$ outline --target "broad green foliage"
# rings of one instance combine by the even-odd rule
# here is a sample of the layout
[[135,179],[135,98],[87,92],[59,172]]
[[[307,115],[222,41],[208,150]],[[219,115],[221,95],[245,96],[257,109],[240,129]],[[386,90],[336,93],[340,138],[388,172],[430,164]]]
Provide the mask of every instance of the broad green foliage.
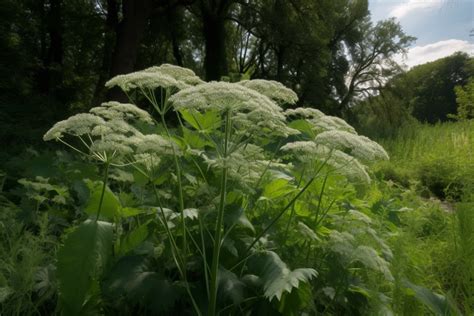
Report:
[[[56,124],[45,135],[44,140],[58,140],[87,157],[98,160],[104,164],[103,182],[86,181],[90,194],[83,211],[96,219],[86,221],[68,235],[58,255],[61,302],[65,311],[78,313],[105,265],[112,238],[111,226],[105,222],[97,222],[99,218],[117,221],[123,227],[116,232],[115,255],[121,257],[119,265],[146,244],[164,247],[171,267],[176,270],[195,313],[203,313],[202,299],[193,288],[203,286],[207,295],[207,314],[217,314],[220,303],[231,302],[230,310],[245,302],[245,277],[255,274],[264,299],[281,301],[285,293],[289,295],[317,276],[317,271],[311,268],[289,269],[276,253],[266,249],[264,240],[272,239],[274,226],[279,224],[287,211],[291,209],[288,229],[295,211],[295,201],[312,199],[313,194],[305,192],[320,174],[336,171],[346,174],[361,172],[363,181],[370,182],[365,166],[358,161],[359,156],[366,163],[380,158],[387,159],[386,153],[379,145],[359,135],[343,120],[325,115],[319,111],[301,108],[284,112],[280,105],[296,103],[296,93],[278,83],[261,80],[238,83],[213,82],[204,84],[189,70],[168,64],[112,78],[106,85],[119,87],[136,101],[148,101],[160,117],[157,121],[151,115],[132,104],[109,102]],[[127,170],[133,170],[142,176],[142,190],[152,194],[141,207],[152,205],[153,212],[141,213],[123,205],[106,183],[112,179],[128,179]],[[128,287],[126,297],[142,306],[148,294],[136,295],[145,287],[172,284],[165,280],[155,285],[153,272],[140,283]],[[119,288],[127,288],[126,284],[146,276],[139,274],[133,276],[118,276],[122,281],[113,282],[107,287],[115,294]],[[357,248],[354,260],[362,260],[370,269],[379,269],[383,263],[374,252],[364,254],[377,256],[371,261],[363,260],[362,248]],[[73,301],[70,291],[72,270],[85,276]],[[288,125],[287,118],[298,117],[310,130],[306,135]],[[350,135],[359,145],[350,149],[350,142],[340,142],[341,137],[324,137],[325,133],[335,133],[339,131]],[[171,129],[164,117],[172,109],[178,116],[179,128]],[[316,150],[305,154],[303,161],[293,149],[305,142]],[[319,193],[320,204],[315,219],[321,221],[331,208],[319,210],[325,187]],[[317,240],[317,235],[303,222],[298,222],[297,227],[308,230],[305,235]],[[189,281],[189,273],[199,273],[205,282]],[[144,224],[130,225],[128,217],[145,220]],[[203,267],[197,272],[189,271],[191,261]],[[230,269],[238,268],[245,274],[242,279]],[[297,181],[297,174],[308,167],[306,175]],[[109,168],[120,168],[122,174],[110,172]],[[82,254],[80,260],[73,259],[72,253]],[[152,233],[157,228],[165,234],[160,236]],[[251,220],[264,225],[258,230]],[[282,305],[290,314],[291,306]],[[350,180],[361,181],[356,177],[347,176]],[[302,164],[292,165],[298,158]],[[174,167],[167,168],[165,160]],[[235,259],[223,258],[229,254]],[[300,140],[290,141],[289,136]],[[213,240],[211,248],[209,235]]]
[[[404,251],[414,251],[406,245],[421,235],[428,239],[448,222],[437,212],[429,223],[417,210],[431,208],[414,203],[400,190],[372,180],[371,166],[375,161],[388,159],[388,155],[380,145],[360,135],[346,122],[310,108],[282,109],[296,100],[292,91],[278,83],[261,80],[240,83],[202,82],[189,70],[167,64],[111,79],[107,85],[123,88],[132,103],[109,102],[55,124],[45,135],[45,140],[57,140],[78,157],[53,164],[65,171],[65,175],[54,173],[48,179],[20,180],[23,205],[33,224],[43,217],[41,236],[53,236],[58,249],[39,263],[33,261],[35,282],[24,285],[25,292],[45,299],[36,302],[40,308],[65,315],[99,314],[110,315],[155,314],[238,315],[259,313],[263,315],[342,314],[397,314],[403,305],[422,311],[426,309],[405,284],[404,279],[438,293],[447,293],[419,277],[425,273],[417,261],[409,262],[416,274],[397,264],[405,262]],[[0,269],[0,287],[3,301],[9,303],[6,313],[22,300],[16,298],[13,277],[18,271]],[[466,293],[460,290],[455,297],[460,303]],[[15,253],[1,243],[4,254]],[[425,258],[434,258],[435,252],[425,251]],[[455,268],[443,265],[443,272]],[[35,308],[27,305],[25,312]],[[460,262],[457,268],[468,264]]]
[[113,232],[113,228],[111,224],[106,222],[87,220],[68,234],[63,246],[58,252],[58,272],[60,300],[64,315],[81,315],[82,306],[86,303],[87,296],[90,292],[94,282],[102,273],[106,267],[112,251]]
[[302,282],[307,282],[318,275],[315,269],[300,269],[290,270],[275,252],[269,251],[255,254],[249,261],[249,267],[255,269],[255,274],[259,276],[263,284],[264,296],[271,300],[274,298],[281,300],[283,294],[292,292],[293,288],[298,288],[301,281]]

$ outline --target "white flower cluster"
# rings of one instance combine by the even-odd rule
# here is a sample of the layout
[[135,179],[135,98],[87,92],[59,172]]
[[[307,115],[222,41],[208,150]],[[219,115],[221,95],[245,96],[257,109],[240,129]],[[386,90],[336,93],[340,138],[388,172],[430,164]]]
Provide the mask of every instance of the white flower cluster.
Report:
[[169,64],[161,64],[163,65],[151,67],[144,70],[144,72],[159,73],[167,75],[175,79],[175,80],[184,82],[186,84],[194,86],[199,84],[206,83],[198,77],[191,69],[185,68]]
[[127,122],[139,120],[148,123],[153,123],[153,119],[147,112],[140,109],[132,104],[124,104],[116,102],[108,102],[90,110],[91,113],[85,113],[74,115],[63,121],[56,123],[43,137],[44,141],[58,139],[64,142],[63,137],[67,135],[79,137],[83,145],[87,147],[87,152],[93,157],[104,161],[110,158],[116,159],[120,157],[127,156],[131,157],[134,153],[145,154],[153,153],[163,155],[179,154],[179,148],[176,143],[161,136],[157,135],[144,135],[137,129]]
[[370,183],[370,178],[365,168],[357,159],[337,149],[332,149],[324,145],[316,143],[313,141],[295,141],[282,146],[281,150],[284,152],[290,152],[295,158],[304,163],[308,163],[315,161],[323,162],[330,166],[332,170],[345,176],[350,180],[358,182],[359,181]]
[[90,134],[94,127],[99,126],[105,125],[105,120],[95,115],[87,113],[82,113],[69,117],[68,119],[58,122],[49,130],[46,133],[43,137],[43,140],[47,141],[62,138],[64,134],[68,134],[74,136],[81,136],[86,134]]
[[104,102],[101,106],[92,108],[89,112],[108,120],[116,120],[134,121],[136,120],[145,122],[151,124],[153,123],[153,119],[148,112],[143,110],[132,104],[128,103],[121,103],[113,101],[108,102]]
[[281,105],[286,104],[294,104],[298,101],[298,97],[296,93],[279,82],[271,80],[254,79],[256,80],[244,80],[237,83],[241,85],[256,91],[268,97],[276,102]]
[[147,135],[143,135],[140,137],[140,141],[137,145],[137,153],[144,153],[164,155],[174,155],[172,154],[180,155],[182,154],[180,149],[178,145],[173,141],[166,138],[160,135],[154,134]]
[[355,129],[345,121],[338,117],[326,115],[319,110],[310,108],[298,108],[294,109],[290,109],[285,111],[285,115],[290,118],[304,119],[311,125],[314,132],[318,132],[334,130],[341,130],[356,134]]
[[293,134],[297,134],[297,131],[288,127],[285,121],[285,117],[280,107],[267,97],[253,90],[235,83],[219,82],[210,82],[182,90],[168,99],[173,105],[176,110],[215,111],[221,113],[230,113],[232,124],[239,129],[249,132],[265,133],[272,132],[275,134],[287,136]]
[[122,75],[118,75],[106,82],[105,87],[111,88],[117,86],[125,92],[131,91],[135,89],[139,89],[144,91],[149,90],[153,90],[160,87],[165,88],[170,88],[183,89],[189,86],[183,82],[176,80],[170,76],[157,72],[150,72],[141,71]]
[[143,91],[149,90],[153,90],[157,88],[174,89],[180,90],[195,85],[203,83],[201,79],[195,75],[194,71],[184,68],[168,64],[162,64],[164,65],[151,67],[144,70],[122,75],[118,75],[108,81],[105,86],[109,88],[117,86],[125,92],[128,92],[135,89],[139,89]]
[[358,135],[340,130],[332,130],[323,132],[316,136],[315,141],[317,143],[348,152],[351,155],[364,161],[387,160],[389,159],[387,152],[377,143],[364,136]]

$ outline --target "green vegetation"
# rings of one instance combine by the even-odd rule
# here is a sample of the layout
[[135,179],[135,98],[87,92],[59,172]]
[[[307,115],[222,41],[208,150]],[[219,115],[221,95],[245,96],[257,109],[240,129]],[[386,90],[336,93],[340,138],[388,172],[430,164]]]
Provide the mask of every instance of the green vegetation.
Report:
[[411,184],[417,185],[420,190],[426,189],[430,190],[422,193],[453,202],[469,199],[474,187],[474,121],[467,121],[440,123],[433,125],[414,123],[399,131],[396,137],[379,141],[391,154],[391,162],[381,167],[381,172],[386,174],[384,178],[392,180],[407,187]]
[[393,18],[372,24],[367,0],[294,1],[270,0],[4,0],[0,8],[0,70],[4,75],[0,85],[0,315],[409,315],[472,315],[474,311],[474,187],[473,57],[460,53],[404,71],[395,61],[414,41]]
[[[466,198],[449,211],[439,202],[426,200],[418,196],[410,181],[407,188],[395,182],[374,178],[369,165],[389,158],[384,148],[358,133],[344,121],[310,108],[281,109],[297,101],[296,93],[276,82],[259,80],[236,83],[217,82],[205,83],[190,70],[166,64],[110,79],[106,87],[118,87],[130,97],[130,101],[152,110],[147,112],[130,103],[109,102],[55,124],[44,136],[45,141],[56,141],[70,150],[39,153],[31,150],[23,159],[31,162],[11,161],[12,167],[29,178],[21,178],[14,190],[3,192],[0,296],[2,314],[54,314],[73,315],[96,314],[160,314],[235,315],[245,313],[296,315],[303,313],[333,315],[397,314],[415,315],[432,313],[446,315],[470,314],[473,310],[473,229],[472,202]],[[399,163],[409,155],[419,161],[429,157],[428,150],[440,149],[416,137],[396,142],[387,145],[394,153],[393,165],[423,176],[424,168],[411,169]],[[472,127],[469,121],[425,129],[435,130],[463,128],[466,132],[463,142],[472,142]],[[460,140],[454,138],[451,149],[461,151]],[[386,174],[375,167],[374,174],[383,179]],[[53,161],[48,167],[43,160]]]

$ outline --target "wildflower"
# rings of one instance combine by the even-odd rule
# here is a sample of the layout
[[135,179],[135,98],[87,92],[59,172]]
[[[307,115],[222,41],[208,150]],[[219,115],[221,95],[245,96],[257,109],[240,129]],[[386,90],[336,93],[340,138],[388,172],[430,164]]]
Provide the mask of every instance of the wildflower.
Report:
[[268,133],[270,131],[276,134],[285,136],[298,133],[298,132],[286,126],[285,118],[280,107],[267,97],[255,91],[235,83],[219,82],[211,82],[196,86],[183,90],[172,96],[169,100],[173,105],[176,110],[204,111],[215,111],[219,113],[229,113],[234,126],[242,130]]
[[244,80],[237,83],[241,85],[256,91],[268,97],[276,102],[281,105],[284,104],[294,104],[298,101],[298,97],[294,91],[288,88],[279,82],[271,80],[265,80],[257,79],[255,80]]
[[295,158],[303,163],[310,163],[314,161],[318,161],[326,163],[332,170],[345,176],[350,180],[358,182],[359,181],[370,183],[370,178],[364,166],[355,158],[339,150],[330,148],[330,147],[311,141],[295,141],[282,146],[281,150],[284,152],[291,152]]
[[346,151],[351,155],[365,161],[374,161],[379,159],[388,160],[389,156],[382,146],[366,137],[339,130],[332,130],[330,131],[326,131],[316,136],[315,142],[334,148]]
[[145,122],[151,124],[153,123],[153,119],[148,112],[143,110],[132,104],[128,103],[121,103],[112,101],[110,102],[102,103],[100,107],[95,107],[90,110],[90,113],[94,114],[101,117],[105,119],[111,120],[120,119],[127,121],[132,121],[136,120]]
[[204,81],[199,78],[192,70],[185,68],[169,64],[161,64],[163,65],[151,67],[143,70],[143,72],[159,73],[167,75],[175,79],[175,80],[183,82],[188,85],[192,85],[192,86],[204,83]]
[[182,155],[179,146],[175,142],[164,137],[156,134],[152,134],[148,135],[145,135],[138,140],[137,147],[137,153],[150,153],[164,155],[174,155],[172,154]]
[[160,87],[167,89],[176,89],[180,90],[188,87],[189,85],[181,81],[179,81],[170,76],[160,72],[143,71],[135,72],[123,75],[118,75],[106,82],[105,86],[109,88],[116,86],[120,87],[124,92],[128,92],[135,89],[139,89],[143,91],[149,90],[153,90]]
[[43,138],[46,141],[62,138],[64,134],[68,134],[74,136],[80,136],[91,133],[92,129],[97,126],[103,125],[105,124],[105,120],[95,115],[87,113],[82,113],[69,117],[68,119],[55,123],[51,129],[47,131]]

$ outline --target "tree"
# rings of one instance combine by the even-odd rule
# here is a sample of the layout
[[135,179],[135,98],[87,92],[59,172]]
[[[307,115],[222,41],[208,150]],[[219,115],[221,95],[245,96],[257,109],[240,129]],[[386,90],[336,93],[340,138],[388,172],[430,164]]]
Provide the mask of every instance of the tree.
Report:
[[409,71],[404,79],[411,85],[411,91],[410,95],[406,96],[409,101],[413,116],[421,121],[432,123],[449,120],[450,114],[457,114],[456,94],[454,90],[456,86],[464,86],[474,74],[474,64],[471,59],[467,54],[458,52],[452,55],[432,62],[417,66]]
[[345,41],[349,57],[350,68],[346,79],[348,83],[345,89],[341,91],[339,97],[340,101],[337,110],[338,114],[342,114],[349,109],[353,101],[363,96],[368,96],[378,92],[390,78],[396,74],[401,72],[401,68],[397,63],[394,58],[397,54],[405,53],[408,47],[415,38],[406,35],[402,30],[400,24],[393,19],[378,22],[374,27],[368,19],[364,23],[360,25],[362,40],[352,43]]
[[221,77],[228,74],[228,64],[226,44],[227,38],[227,32],[226,28],[229,15],[231,8],[235,4],[236,0],[198,0],[196,4],[196,10],[202,26],[202,36],[204,40],[204,69],[206,80],[220,80]]
[[460,120],[466,120],[474,118],[474,80],[470,78],[470,81],[464,86],[455,86],[456,101],[458,106],[457,111],[457,115],[454,117]]

